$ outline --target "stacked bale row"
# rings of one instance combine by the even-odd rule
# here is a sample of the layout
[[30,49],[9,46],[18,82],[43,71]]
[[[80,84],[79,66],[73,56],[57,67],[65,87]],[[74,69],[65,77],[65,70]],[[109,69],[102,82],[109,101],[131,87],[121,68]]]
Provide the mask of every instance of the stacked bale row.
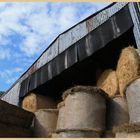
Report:
[[138,53],[136,49],[130,47],[123,50],[118,63],[118,77],[120,85],[120,91],[121,95],[125,97],[127,101],[128,107],[129,116],[130,118],[128,123],[123,125],[117,126],[119,127],[114,128],[114,132],[116,133],[116,137],[140,137],[140,124],[139,126],[140,118],[140,111],[139,107],[140,101],[139,85],[139,80],[138,78],[140,74],[140,58]]
[[[34,135],[37,137],[99,137],[115,137],[115,133],[117,137],[125,137],[128,132],[130,136],[134,132],[134,136],[139,136],[139,121],[140,123],[139,115],[140,111],[138,107],[139,103],[139,84],[140,82],[138,78],[140,74],[139,69],[140,65],[139,56],[136,50],[132,46],[127,48],[123,49],[119,59],[116,71],[111,69],[105,70],[101,75],[97,82],[97,87],[87,86],[77,86],[72,88],[65,91],[62,97],[64,102],[59,103],[56,110],[56,103],[51,98],[35,94],[32,94],[25,98],[22,105],[24,109],[28,110],[35,113],[35,122],[34,129],[35,127]],[[135,130],[137,132],[131,130]]]
[[0,137],[32,137],[32,132],[31,127],[34,116],[34,114],[30,112],[29,112],[17,107],[17,106],[12,105],[7,103],[7,102],[0,100],[0,126],[1,130],[0,133]]
[[63,102],[61,102],[58,106],[59,112],[57,124],[56,133],[53,134],[52,137],[90,137],[100,137],[102,133],[105,129],[106,111],[106,101],[108,98],[107,94],[102,90],[100,88],[88,86],[76,86],[64,92],[63,97]]
[[35,112],[39,109],[56,108],[56,102],[50,97],[37,94],[33,93],[31,93],[25,97],[24,98],[22,102],[22,108],[26,110],[31,112]]
[[129,46],[129,47],[123,49],[120,55],[117,66],[116,71],[111,69],[108,69],[103,72],[97,81],[97,86],[98,86],[106,92],[110,97],[114,97],[115,95],[120,94],[124,98],[125,90],[128,84],[136,78],[140,76],[140,58],[138,53],[136,49],[132,47]]
[[140,58],[138,53],[136,49],[132,47],[128,47],[124,49],[123,49],[121,53],[120,57],[118,61],[116,72],[112,70],[105,70],[100,77],[97,82],[97,85],[105,91],[106,91],[109,96],[111,97],[107,107],[107,130],[111,133],[113,128],[114,135],[116,132],[116,137],[140,137],[139,133],[140,111],[139,107],[140,101],[140,95],[139,90],[140,92],[139,85],[140,81],[138,78],[140,74]]
[[125,93],[126,99],[128,103],[128,106],[130,119],[128,124],[119,126],[119,127],[114,128],[114,132],[116,132],[116,137],[136,137],[136,138],[140,137],[140,111],[139,107],[140,103],[140,79],[138,78],[134,79],[132,79],[134,80],[130,82],[127,86],[125,91],[126,91]]
[[34,93],[30,93],[23,99],[22,104],[22,108],[24,108],[24,109],[34,113],[35,114],[34,125],[34,129],[33,133],[34,137],[42,137],[47,138],[45,137],[50,137],[55,130],[56,130],[56,126],[58,115],[58,110],[56,108],[56,104],[55,100],[54,100],[50,97],[41,95]]

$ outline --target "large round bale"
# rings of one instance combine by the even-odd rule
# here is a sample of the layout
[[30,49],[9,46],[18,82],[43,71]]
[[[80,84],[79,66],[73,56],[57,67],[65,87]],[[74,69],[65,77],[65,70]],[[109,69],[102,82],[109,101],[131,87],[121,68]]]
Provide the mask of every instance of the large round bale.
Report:
[[57,125],[56,129],[58,130],[59,129],[64,128],[65,123],[64,125],[65,121],[65,117],[67,117],[65,114],[65,105],[64,101],[62,102],[60,102],[57,107],[59,111],[58,116]]
[[116,72],[115,71],[111,69],[108,69],[104,71],[99,78],[97,82],[97,86],[101,88],[103,90],[111,97],[112,97],[119,93],[119,89],[118,80],[116,74]]
[[28,111],[33,112],[37,111],[39,109],[43,109],[48,108],[46,109],[53,108],[51,109],[56,108],[56,102],[50,97],[45,96],[33,93],[31,93],[25,97],[24,98],[22,102],[22,108]]
[[113,127],[118,126],[122,124],[128,123],[129,121],[129,117],[128,108],[127,104],[126,99],[118,95],[119,96],[113,97],[115,98],[110,98],[110,100],[108,100],[107,107],[107,118],[106,116],[107,120],[106,118],[107,122],[106,121],[107,128],[108,130],[112,130]]
[[116,136],[116,138],[140,138],[140,124],[124,124],[126,125],[122,125],[118,127],[115,127],[113,130]]
[[65,101],[65,116],[66,116],[64,120],[64,128],[60,128],[63,129],[94,129],[100,131],[104,130],[105,128],[106,110],[106,100],[108,97],[108,96],[104,91],[97,87],[87,86],[77,86],[68,90],[63,94],[63,98]]
[[120,57],[118,61],[116,72],[118,79],[119,83],[120,93],[123,97],[124,96],[125,90],[126,87],[129,82],[135,78],[140,75],[140,58],[138,53],[135,48],[131,47],[126,47],[128,48],[123,49],[121,53]]
[[52,137],[55,138],[100,138],[100,134],[101,136],[100,132],[92,130],[86,130],[82,129],[84,130],[80,129],[82,130],[75,129],[77,130],[72,129],[74,130],[65,130],[57,131],[57,133],[53,134]]
[[130,123],[140,123],[140,78],[136,78],[135,80],[131,81],[131,84],[130,82],[126,89],[126,97],[128,105],[129,114],[130,118]]
[[25,110],[14,105],[8,103],[4,101],[0,100],[0,122],[8,123],[20,126],[27,127],[31,125],[34,118],[34,114]]
[[34,136],[37,137],[50,137],[52,133],[56,130],[56,127],[58,115],[58,110],[56,109],[41,109],[36,112],[35,113],[34,128]]
[[0,138],[26,138],[33,137],[33,135],[31,129],[30,129],[19,127],[9,124],[0,123]]

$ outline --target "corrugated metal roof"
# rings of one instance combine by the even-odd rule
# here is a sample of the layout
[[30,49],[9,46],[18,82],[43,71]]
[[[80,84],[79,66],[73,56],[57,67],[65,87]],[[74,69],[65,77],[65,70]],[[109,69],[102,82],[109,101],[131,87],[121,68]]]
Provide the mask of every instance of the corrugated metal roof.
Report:
[[[94,52],[103,47],[110,41],[118,37],[131,27],[133,25],[127,4],[129,4],[127,2],[123,2],[119,3],[114,3],[110,5],[102,10],[92,15],[74,26],[61,34],[57,37],[41,55],[31,66],[15,83],[7,92],[8,94],[17,82],[22,83],[21,89],[22,91],[21,96],[25,95],[28,91],[33,89],[47,81],[52,79],[54,75],[55,76],[62,72],[63,70],[68,68],[75,63],[76,63],[93,54]],[[110,34],[106,35],[103,33],[106,33],[109,32],[109,33]],[[126,14],[127,11],[127,16]],[[53,69],[55,68],[56,70]],[[20,88],[19,86],[18,89]]]

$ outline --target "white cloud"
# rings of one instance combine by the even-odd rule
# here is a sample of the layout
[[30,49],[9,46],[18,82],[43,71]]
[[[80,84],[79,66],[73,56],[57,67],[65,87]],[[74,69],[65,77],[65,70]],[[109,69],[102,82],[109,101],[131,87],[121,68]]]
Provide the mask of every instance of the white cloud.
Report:
[[[88,15],[95,12],[98,9],[102,7],[101,4],[97,3],[73,3],[66,2],[62,3],[61,2],[55,3],[34,3],[28,2],[30,3],[4,3],[0,4],[0,36],[6,37],[4,39],[4,44],[9,43],[9,41],[6,41],[7,37],[11,36],[14,32],[15,33],[23,37],[21,44],[18,49],[19,49],[26,55],[32,57],[33,55],[40,54],[41,52],[44,48],[44,46],[40,46],[43,44],[51,40],[49,38],[53,38],[60,33],[70,27],[76,23],[80,20],[84,18]],[[82,7],[84,10],[84,5],[88,5],[88,9],[87,7],[84,12],[82,11]],[[77,13],[78,14],[82,15],[79,17],[77,17]],[[81,10],[83,13],[80,14],[79,11]],[[47,48],[47,43],[46,46]]]
[[34,3],[30,2],[26,3],[21,2],[17,3],[16,2],[8,3],[0,3],[0,61],[9,59],[8,63],[12,61],[12,69],[7,67],[8,68],[0,72],[0,78],[5,80],[6,83],[9,84],[13,83],[23,71],[33,63],[33,62],[41,53],[53,40],[56,36],[75,24],[97,11],[109,4],[110,3],[102,3],[96,2],[90,3],[82,2],[84,3],[78,2],[79,3],[74,2],[70,3],[71,2],[57,2],[53,3],[49,2],[39,3]]
[[58,21],[60,24],[61,30],[64,31],[64,30],[69,28],[77,22],[76,13],[77,10],[73,7],[71,6],[67,6],[63,8],[60,13],[60,18],[59,16]]
[[10,52],[10,50],[9,49],[1,48],[0,49],[0,60],[2,60],[9,59],[11,55]]

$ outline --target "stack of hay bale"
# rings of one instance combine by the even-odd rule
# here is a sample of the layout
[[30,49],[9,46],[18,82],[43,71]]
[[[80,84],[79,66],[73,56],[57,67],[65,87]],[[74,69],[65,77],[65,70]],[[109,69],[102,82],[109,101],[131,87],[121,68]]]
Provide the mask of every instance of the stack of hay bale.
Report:
[[34,114],[30,112],[24,110],[16,106],[10,104],[4,101],[0,100],[0,130],[1,128],[0,133],[0,137],[20,137],[18,138],[25,137],[31,137],[33,136],[32,133],[31,127],[34,116]]
[[63,97],[63,102],[61,102],[58,106],[59,112],[57,124],[56,133],[53,134],[52,137],[64,137],[68,138],[85,137],[101,137],[102,132],[105,130],[106,110],[106,101],[108,98],[107,94],[104,91],[97,87],[87,86],[76,86],[64,92]]
[[119,84],[117,76],[116,71],[111,69],[107,69],[102,73],[97,82],[97,86],[104,90],[108,95],[110,97],[107,103],[107,107],[106,126],[106,131],[104,133],[103,137],[115,137],[115,135],[112,130],[113,130],[113,127],[118,126],[122,124],[127,123],[129,120],[127,108],[127,105],[126,100],[119,95]]
[[121,95],[125,97],[127,101],[128,107],[129,116],[130,118],[128,123],[124,125],[120,125],[120,126],[114,128],[114,132],[116,133],[116,137],[140,137],[140,129],[139,131],[140,124],[139,126],[140,120],[140,111],[139,106],[140,102],[139,79],[138,77],[140,76],[140,58],[138,53],[137,50],[131,47],[128,47],[122,51],[122,53],[120,57],[120,61],[118,63],[118,74],[120,86],[120,91]]
[[26,96],[24,98],[22,102],[22,108],[26,110],[31,112],[35,112],[40,109],[56,108],[56,103],[51,97],[40,95],[35,93],[31,93]]
[[34,137],[42,137],[46,138],[47,137],[51,137],[51,134],[55,131],[56,127],[57,120],[58,116],[58,110],[56,108],[56,102],[50,97],[37,94],[33,93],[31,93],[25,97],[22,102],[22,108],[24,108],[24,109],[34,113],[35,114],[34,125],[34,132],[33,130]]
[[37,137],[63,137],[67,138],[86,137],[90,138],[91,137],[139,137],[140,135],[140,111],[139,107],[140,101],[140,87],[139,85],[140,81],[139,77],[140,73],[140,59],[138,53],[134,47],[128,47],[123,49],[119,58],[116,70],[110,69],[105,70],[101,75],[97,81],[97,87],[89,86],[77,86],[67,90],[63,93],[62,97],[63,101],[59,103],[56,110],[56,103],[53,99],[33,93],[24,98],[22,105],[23,108],[29,111],[34,112],[35,116],[34,131],[34,135]]
[[[111,132],[117,135],[115,136],[117,137],[127,137],[127,133],[130,137],[136,137],[140,135],[138,134],[134,134],[139,131],[140,113],[140,109],[138,109],[138,105],[140,104],[139,84],[140,80],[138,78],[140,74],[140,60],[139,55],[136,49],[132,47],[128,47],[124,49],[123,49],[121,53],[120,57],[118,61],[116,72],[114,70],[114,74],[113,75],[113,70],[107,70],[102,74],[97,83],[98,86],[108,93],[110,97],[110,101],[108,102],[107,109],[107,131]],[[103,136],[106,137],[106,135]]]

